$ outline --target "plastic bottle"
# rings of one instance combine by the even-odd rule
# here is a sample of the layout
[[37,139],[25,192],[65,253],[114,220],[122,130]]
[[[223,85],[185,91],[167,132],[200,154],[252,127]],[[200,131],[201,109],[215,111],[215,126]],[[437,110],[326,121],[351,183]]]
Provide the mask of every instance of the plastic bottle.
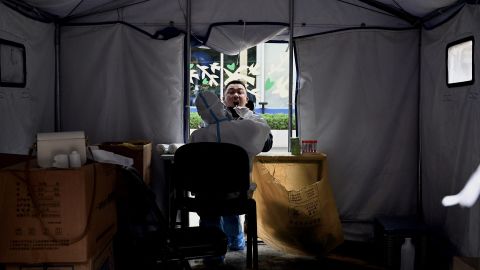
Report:
[[401,248],[401,259],[400,270],[412,270],[414,269],[415,257],[415,248],[411,240],[411,238],[405,238],[405,241]]
[[293,138],[290,138],[291,146],[291,151],[292,155],[299,155],[301,154],[300,143],[300,139],[295,137],[291,137]]
[[73,168],[80,168],[81,166],[81,159],[79,153],[77,151],[73,151],[69,154],[69,158],[70,167]]

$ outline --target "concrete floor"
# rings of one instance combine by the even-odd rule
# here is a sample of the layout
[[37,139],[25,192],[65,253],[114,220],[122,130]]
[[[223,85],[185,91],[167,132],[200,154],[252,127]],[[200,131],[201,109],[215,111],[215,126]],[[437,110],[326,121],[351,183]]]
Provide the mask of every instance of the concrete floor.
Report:
[[[272,270],[291,270],[295,269],[304,270],[322,269],[329,270],[352,270],[375,269],[380,270],[385,268],[379,266],[379,262],[375,262],[377,258],[370,246],[366,247],[363,243],[346,243],[332,252],[327,257],[319,258],[292,255],[277,251],[262,243],[259,243],[259,269]],[[241,252],[228,252],[226,256],[226,264],[214,267],[206,267],[201,260],[191,260],[190,264],[193,270],[213,269],[232,270],[242,270],[246,269],[245,251]]]

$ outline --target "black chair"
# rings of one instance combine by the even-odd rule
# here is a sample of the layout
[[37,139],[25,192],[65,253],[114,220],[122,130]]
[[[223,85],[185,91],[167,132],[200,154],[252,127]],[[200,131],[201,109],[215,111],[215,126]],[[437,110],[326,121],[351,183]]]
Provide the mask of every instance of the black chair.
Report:
[[[183,213],[196,212],[201,216],[218,216],[246,214],[247,230],[247,268],[252,268],[252,256],[253,258],[253,268],[258,270],[258,256],[256,210],[256,202],[248,196],[250,185],[250,172],[249,159],[245,150],[239,146],[227,143],[201,142],[182,145],[174,154],[174,183],[177,195],[175,199],[175,208]],[[195,194],[195,197],[185,195],[189,193]]]
[[224,255],[227,250],[227,237],[220,229],[196,227],[169,229],[168,223],[156,203],[154,193],[144,182],[135,169],[122,167],[116,184],[115,193],[117,208],[118,229],[114,241],[114,253],[116,268],[121,270],[140,269],[191,269],[188,260],[193,259]]

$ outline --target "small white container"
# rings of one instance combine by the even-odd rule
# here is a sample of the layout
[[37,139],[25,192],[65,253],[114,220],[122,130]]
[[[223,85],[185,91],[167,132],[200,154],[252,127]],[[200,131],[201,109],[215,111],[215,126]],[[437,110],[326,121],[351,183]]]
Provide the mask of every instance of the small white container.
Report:
[[76,151],[74,149],[69,155],[69,160],[70,168],[80,168],[82,165],[80,154]]

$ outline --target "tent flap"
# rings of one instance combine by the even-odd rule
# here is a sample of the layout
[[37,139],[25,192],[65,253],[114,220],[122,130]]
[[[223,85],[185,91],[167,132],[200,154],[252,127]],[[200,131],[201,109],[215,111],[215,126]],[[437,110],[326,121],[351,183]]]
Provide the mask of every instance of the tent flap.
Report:
[[285,31],[289,28],[284,24],[267,24],[235,23],[233,24],[221,24],[212,26],[209,31],[209,34],[205,43],[209,47],[219,52],[229,55],[235,55],[244,50],[271,39],[280,33]]
[[84,130],[92,143],[130,139],[148,139],[156,143],[182,142],[183,105],[183,50],[184,34],[168,40],[157,40],[122,24],[112,25],[67,27],[62,28],[61,53],[62,74],[60,79],[62,92],[61,97],[62,130]]
[[[418,121],[418,30],[394,31],[369,29],[369,30],[344,31],[296,40],[297,59],[300,81],[297,100],[298,119],[301,139],[318,139],[318,149],[328,155],[331,181],[342,221],[371,222],[377,215],[415,215],[418,153],[417,141]],[[358,232],[366,227],[359,223],[353,235],[346,231],[346,238],[368,238],[373,231]]]

